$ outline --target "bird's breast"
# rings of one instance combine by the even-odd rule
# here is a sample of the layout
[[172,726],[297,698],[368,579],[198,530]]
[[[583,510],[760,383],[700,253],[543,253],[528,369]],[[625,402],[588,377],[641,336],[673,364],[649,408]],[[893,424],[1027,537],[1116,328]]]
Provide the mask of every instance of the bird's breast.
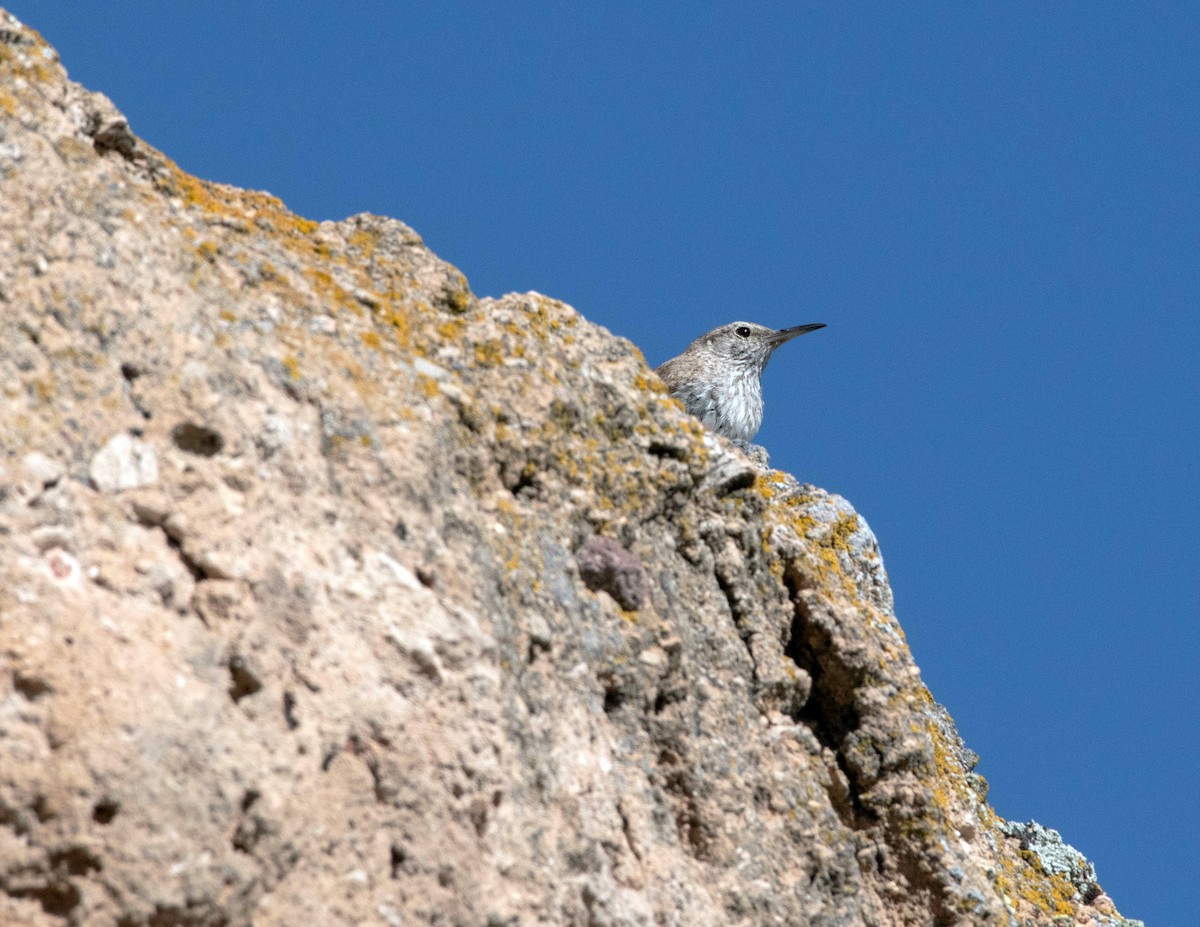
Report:
[[760,383],[757,376],[737,376],[732,378],[723,395],[719,397],[716,403],[719,421],[716,430],[729,437],[744,442],[750,442],[758,431],[763,417],[763,404]]

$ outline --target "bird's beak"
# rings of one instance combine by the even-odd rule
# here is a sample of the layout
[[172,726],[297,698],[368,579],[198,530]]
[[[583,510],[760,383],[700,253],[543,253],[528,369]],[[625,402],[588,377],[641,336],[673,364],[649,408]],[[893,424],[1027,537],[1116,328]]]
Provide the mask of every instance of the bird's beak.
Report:
[[825,323],[814,323],[777,330],[770,338],[772,347],[776,347],[798,336],[826,327]]

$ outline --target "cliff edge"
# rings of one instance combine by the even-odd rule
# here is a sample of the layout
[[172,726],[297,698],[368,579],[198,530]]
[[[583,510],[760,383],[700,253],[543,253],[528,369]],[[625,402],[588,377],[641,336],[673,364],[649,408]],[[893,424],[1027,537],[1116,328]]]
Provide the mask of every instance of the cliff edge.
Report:
[[198,180],[137,138],[109,100],[74,85],[40,35],[0,11],[0,774],[0,922],[42,927],[343,924],[810,925],[1123,924],[1086,862],[1048,830],[998,820],[951,721],[922,684],[898,623],[874,535],[844,500],[754,464],[681,412],[633,346],[538,293],[481,299],[402,222],[369,215],[319,224],[294,216],[275,197]]

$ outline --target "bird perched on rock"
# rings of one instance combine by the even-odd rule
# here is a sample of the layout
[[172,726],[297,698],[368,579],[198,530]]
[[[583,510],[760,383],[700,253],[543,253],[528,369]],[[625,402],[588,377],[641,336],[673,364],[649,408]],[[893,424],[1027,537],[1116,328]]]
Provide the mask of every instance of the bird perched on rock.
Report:
[[824,322],[777,330],[749,322],[737,321],[719,327],[694,340],[681,354],[659,366],[656,371],[674,397],[680,400],[688,412],[696,417],[709,429],[731,439],[745,449],[760,427],[763,414],[761,374],[775,349],[793,338],[824,327]]

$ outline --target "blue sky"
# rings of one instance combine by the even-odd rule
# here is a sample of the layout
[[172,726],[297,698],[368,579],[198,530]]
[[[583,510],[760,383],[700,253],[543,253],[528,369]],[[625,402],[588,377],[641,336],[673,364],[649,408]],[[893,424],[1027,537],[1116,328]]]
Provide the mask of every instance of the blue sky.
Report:
[[1123,912],[1156,926],[1193,922],[1200,808],[1198,727],[1200,503],[1200,6],[1193,4],[723,4],[609,3],[571,10],[557,3],[83,4],[64,0],[7,0],[7,6],[58,47],[73,78],[110,95],[140,134],[198,176],[271,191],[305,217],[335,220],[362,210],[403,218],[483,296],[534,289],[562,299],[662,362],[707,328],[739,318],[780,326],[824,321],[829,327],[783,347],[766,371],[767,420],[759,436],[777,466],[849,498],[878,533],[910,645],[936,698],[948,706],[992,786],[991,800],[1002,815],[1052,825],[1090,858]]

